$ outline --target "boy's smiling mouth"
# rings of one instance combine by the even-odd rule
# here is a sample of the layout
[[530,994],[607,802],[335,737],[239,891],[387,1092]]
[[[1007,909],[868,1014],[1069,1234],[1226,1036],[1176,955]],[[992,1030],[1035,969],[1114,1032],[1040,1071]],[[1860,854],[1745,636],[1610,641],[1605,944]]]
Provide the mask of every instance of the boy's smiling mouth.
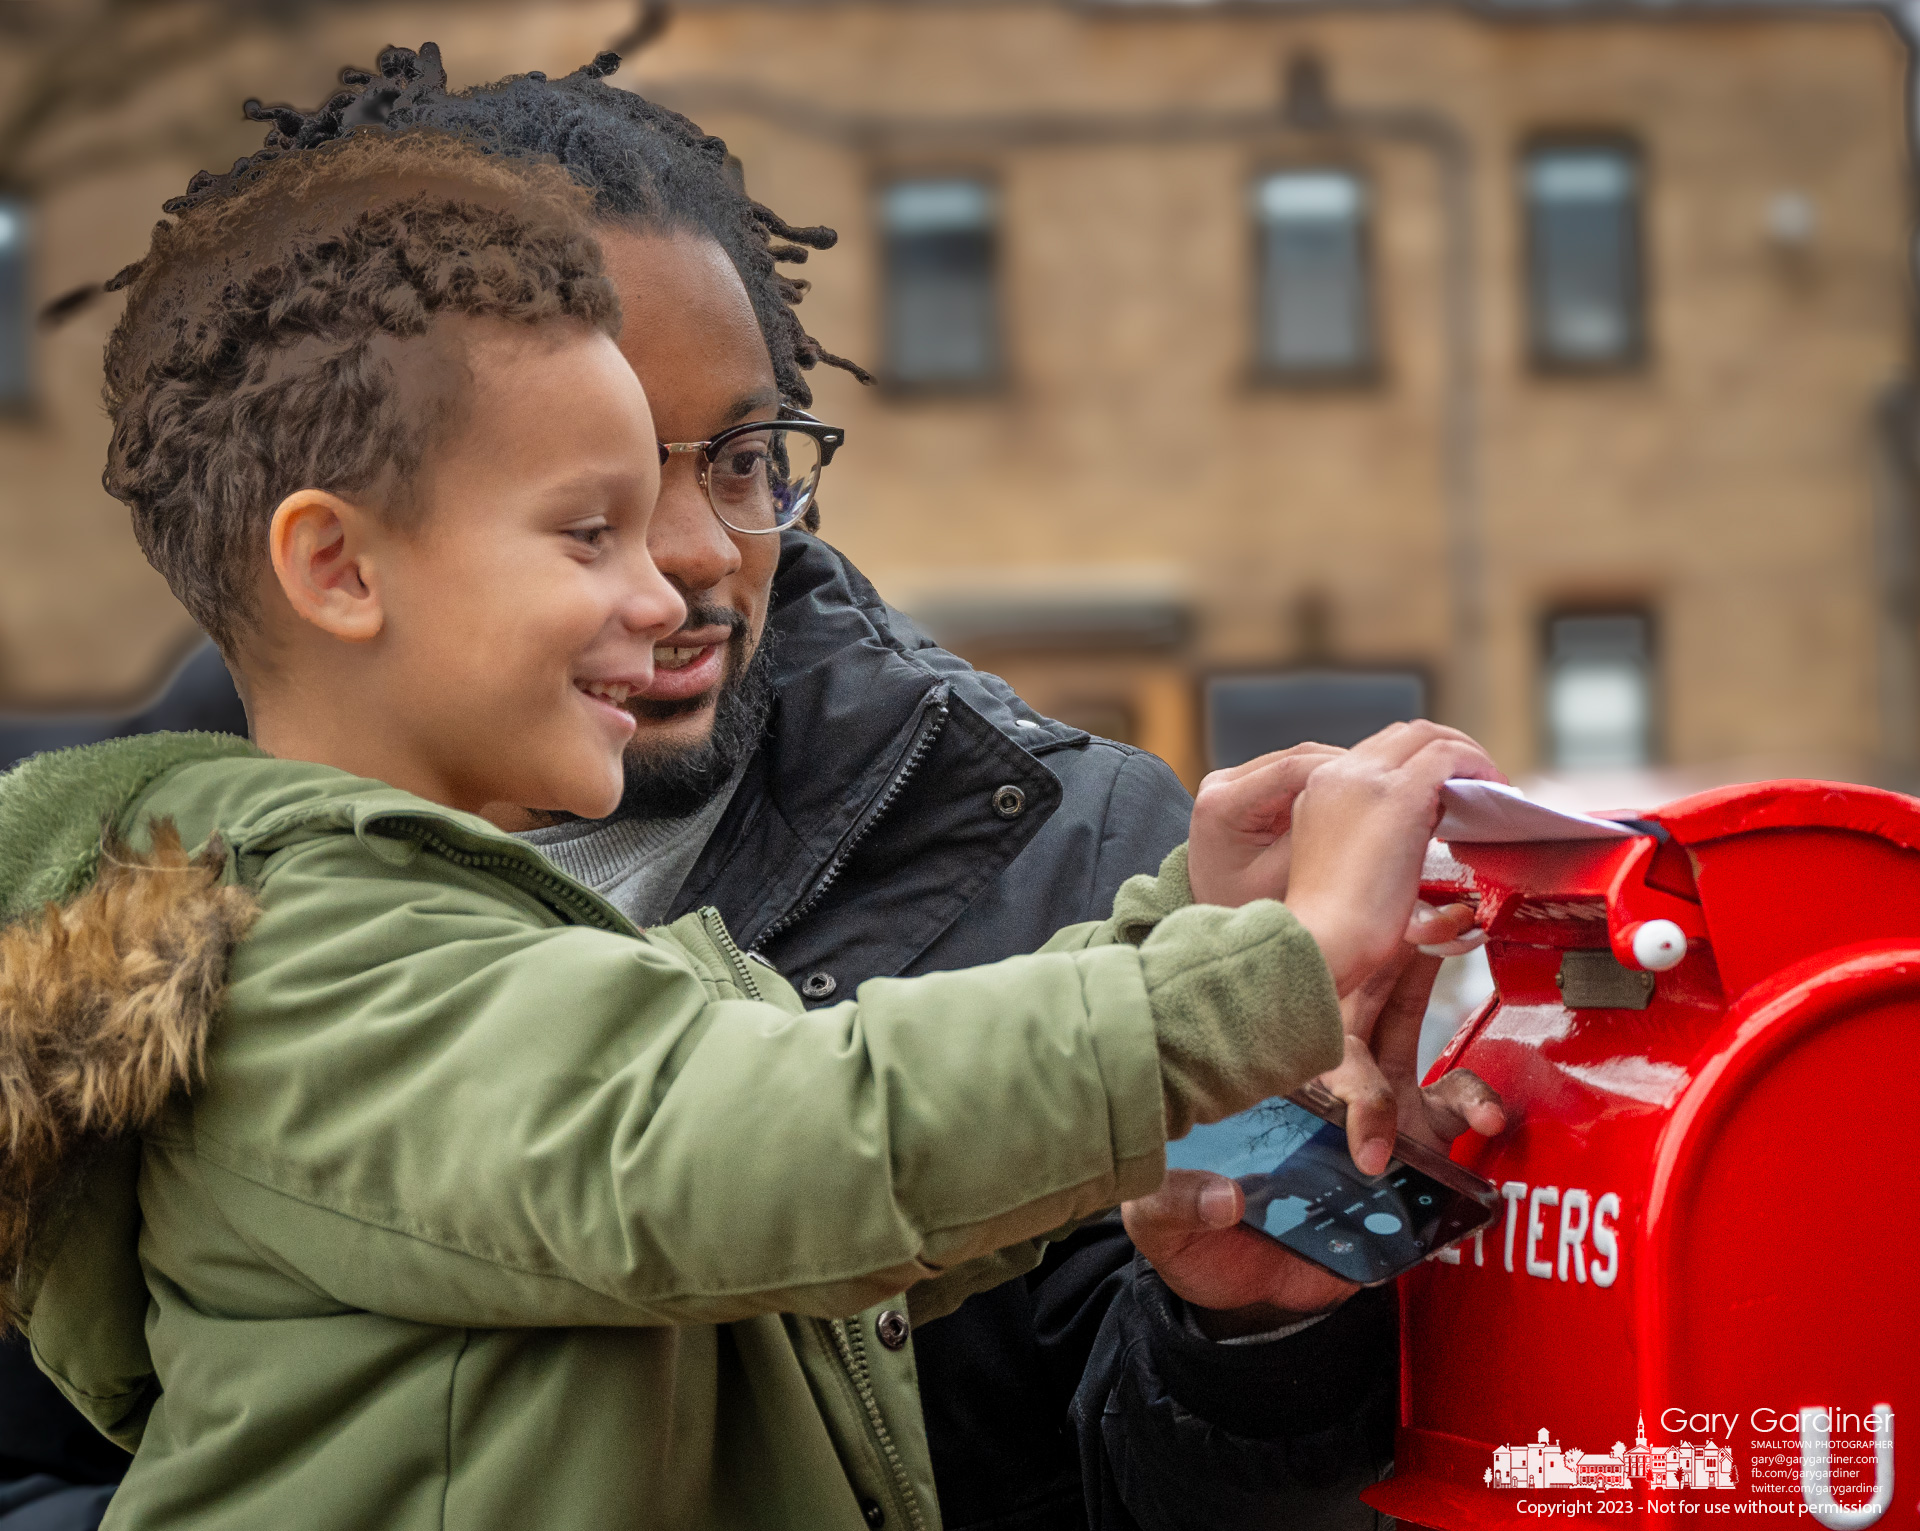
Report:
[[609,678],[575,679],[574,686],[604,718],[624,736],[630,736],[636,724],[626,705],[628,700],[645,689],[645,682],[631,678]]

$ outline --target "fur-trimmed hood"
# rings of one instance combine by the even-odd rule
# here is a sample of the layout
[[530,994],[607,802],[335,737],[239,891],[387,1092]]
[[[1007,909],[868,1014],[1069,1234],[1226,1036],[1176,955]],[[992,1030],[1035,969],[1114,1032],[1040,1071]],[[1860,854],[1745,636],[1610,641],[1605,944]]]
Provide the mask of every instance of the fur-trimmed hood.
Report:
[[173,765],[251,750],[244,742],[210,736],[164,735],[36,757],[0,780],[0,1139],[0,1325],[16,1325],[29,1305],[35,1242],[63,1206],[88,1194],[84,1172],[96,1149],[150,1125],[173,1092],[191,1086],[200,1066],[209,1024],[221,1005],[231,953],[255,917],[252,895],[224,881],[226,855],[217,843],[191,857],[164,825],[139,852],[113,838],[117,821],[142,791]]
[[201,1066],[209,1023],[221,1004],[231,952],[257,913],[250,893],[221,883],[224,855],[217,843],[190,859],[169,826],[163,826],[144,856],[109,843],[95,883],[70,902],[0,931],[0,1138],[7,1150],[0,1172],[0,1324],[20,1318],[16,1281],[26,1259],[38,1212],[52,1203],[64,1171],[90,1142],[140,1131],[155,1119],[171,1094],[192,1084]]

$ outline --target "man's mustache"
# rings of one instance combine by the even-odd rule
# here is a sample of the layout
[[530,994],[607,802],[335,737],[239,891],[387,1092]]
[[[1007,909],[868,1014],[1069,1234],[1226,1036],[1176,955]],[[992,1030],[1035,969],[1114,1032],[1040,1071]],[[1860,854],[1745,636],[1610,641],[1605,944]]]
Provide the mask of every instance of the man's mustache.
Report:
[[728,645],[738,641],[749,625],[747,616],[724,606],[687,601],[687,617],[680,630],[694,630],[717,626],[726,626],[729,630]]
[[[729,630],[726,644],[728,651],[721,678],[713,690],[696,696],[674,701],[656,701],[643,697],[635,697],[626,702],[626,710],[637,720],[663,721],[701,711],[716,696],[738,681],[750,656],[745,651],[745,639],[749,624],[744,615],[728,607],[690,601],[683,631],[722,626]],[[645,748],[646,740],[637,737],[630,747]]]

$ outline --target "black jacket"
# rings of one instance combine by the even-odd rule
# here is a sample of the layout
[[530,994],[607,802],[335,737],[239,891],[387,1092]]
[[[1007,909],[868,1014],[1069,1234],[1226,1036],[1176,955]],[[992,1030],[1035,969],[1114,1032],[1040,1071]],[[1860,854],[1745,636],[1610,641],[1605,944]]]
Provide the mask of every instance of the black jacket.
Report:
[[[799,532],[786,534],[768,623],[776,635],[777,699],[767,736],[672,911],[715,904],[742,945],[758,950],[816,1004],[847,996],[865,978],[961,968],[1036,949],[1060,926],[1107,916],[1117,887],[1186,837],[1190,799],[1159,759],[1035,714],[1003,682],[930,643],[831,546]],[[1356,1495],[1391,1459],[1396,1342],[1388,1293],[1366,1292],[1314,1327],[1266,1345],[1218,1346],[1192,1334],[1175,1299],[1109,1218],[1056,1245],[1033,1274],[977,1296],[913,1337],[940,1503],[948,1531],[1224,1531],[1281,1526],[1346,1531],[1376,1524]],[[16,1472],[85,1474],[112,1465],[57,1460],[50,1436],[44,1457],[10,1464]],[[210,654],[182,674],[203,691]],[[0,1372],[0,1419],[14,1387]],[[94,735],[141,731],[127,719]],[[147,716],[179,713],[165,698]]]
[[[765,742],[679,896],[673,914],[715,904],[742,945],[757,949],[815,1004],[845,998],[866,978],[961,968],[1033,950],[1064,925],[1106,917],[1120,882],[1157,864],[1187,833],[1190,798],[1164,762],[1036,714],[999,678],[975,670],[922,635],[833,548],[803,533],[787,533],[768,622],[776,637],[777,704]],[[1287,1339],[1246,1346],[1217,1346],[1189,1332],[1180,1306],[1110,1219],[1058,1245],[1032,1275],[975,1297],[914,1337],[934,1467],[947,1531],[1152,1531],[1180,1527],[1373,1527],[1376,1518],[1356,1497],[1391,1460],[1397,1350],[1390,1292],[1365,1292],[1332,1317]]]

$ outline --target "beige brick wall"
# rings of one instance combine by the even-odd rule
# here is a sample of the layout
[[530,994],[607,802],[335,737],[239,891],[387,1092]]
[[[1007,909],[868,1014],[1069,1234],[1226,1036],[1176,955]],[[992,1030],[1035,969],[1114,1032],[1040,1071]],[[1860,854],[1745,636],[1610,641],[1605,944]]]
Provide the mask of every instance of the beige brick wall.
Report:
[[[851,430],[826,494],[829,532],[893,593],[1151,585],[1185,591],[1197,615],[1191,650],[1146,661],[1006,659],[1037,698],[1135,687],[1146,735],[1190,774],[1197,766],[1189,675],[1300,659],[1301,603],[1323,603],[1333,659],[1423,665],[1449,705],[1449,608],[1441,489],[1442,219],[1433,159],[1423,148],[1285,132],[1276,120],[1282,61],[1304,48],[1326,60],[1335,98],[1354,107],[1423,107],[1456,120],[1474,148],[1482,512],[1487,544],[1489,743],[1518,770],[1535,754],[1540,618],[1558,601],[1644,600],[1660,618],[1667,748],[1673,762],[1712,771],[1791,770],[1870,775],[1877,760],[1872,401],[1909,367],[1908,199],[1899,41],[1877,16],[1813,12],[1503,24],[1442,7],[1373,11],[1115,10],[1048,4],[741,3],[689,8],[623,80],[693,104],[744,158],[752,190],[792,220],[836,224],[843,243],[811,263],[806,318],[830,348],[872,360],[879,351],[873,186],[889,170],[979,170],[1001,187],[1009,384],[985,398],[903,399],[822,375],[818,409]],[[98,491],[97,351],[112,311],[102,307],[42,343],[45,405],[34,420],[0,426],[0,697],[107,696],[136,687],[182,639],[185,621],[131,548],[120,511]],[[1647,154],[1651,362],[1620,377],[1539,378],[1525,367],[1515,155],[1530,133],[1596,127],[1633,134]],[[1252,306],[1248,182],[1262,167],[1334,159],[1373,177],[1376,290],[1384,375],[1374,387],[1281,391],[1248,382]],[[349,10],[280,35],[250,35],[168,94],[176,118],[210,120],[240,94],[317,98],[336,59],[367,58],[379,41],[437,36],[463,81],[532,66],[562,72],[621,31],[624,6],[421,6]],[[42,209],[42,288],[55,291],[137,254],[157,200],[181,185],[194,160],[162,153],[53,195]],[[1209,141],[1009,147],[927,125],[1016,114],[1127,115],[1188,108],[1277,110],[1272,130]],[[715,85],[801,98],[831,113],[877,116],[920,136],[857,146],[712,102]],[[1814,198],[1819,228],[1803,258],[1773,248],[1765,224],[1768,199],[1790,189]]]
[[[743,79],[906,123],[1021,112],[1108,114],[1172,107],[1275,107],[1283,60],[1304,48],[1326,60],[1335,97],[1352,107],[1428,107],[1459,122],[1475,148],[1483,506],[1489,598],[1489,742],[1519,770],[1534,759],[1541,615],[1557,602],[1646,601],[1660,619],[1670,760],[1711,769],[1872,773],[1876,760],[1871,403],[1908,366],[1907,185],[1900,96],[1903,49],[1883,21],[1863,14],[1496,24],[1448,9],[1284,16],[1251,11],[1098,13],[1047,6],[795,8],[737,4],[688,14],[638,72],[643,83],[701,102],[700,81]],[[879,346],[871,185],[887,169],[973,169],[1002,187],[1010,384],[990,399],[900,400],[826,377],[820,407],[852,431],[828,497],[831,533],[887,587],[908,591],[1132,578],[1146,568],[1187,589],[1199,613],[1193,669],[1290,662],[1302,596],[1324,592],[1336,661],[1420,663],[1445,686],[1449,671],[1440,448],[1443,225],[1433,158],[1422,148],[1275,131],[1229,142],[999,149],[984,143],[855,152],[735,110],[706,117],[743,154],[755,192],[792,219],[837,224],[843,246],[814,265],[806,315],[829,346],[872,359]],[[1640,141],[1647,163],[1651,363],[1621,377],[1540,378],[1525,367],[1516,155],[1531,133],[1562,128],[1619,130]],[[1374,177],[1376,274],[1385,376],[1375,388],[1279,391],[1248,385],[1252,248],[1245,197],[1258,169],[1287,161],[1355,163]],[[1769,199],[1791,189],[1815,199],[1819,230],[1804,260],[1783,256],[1766,236]]]

